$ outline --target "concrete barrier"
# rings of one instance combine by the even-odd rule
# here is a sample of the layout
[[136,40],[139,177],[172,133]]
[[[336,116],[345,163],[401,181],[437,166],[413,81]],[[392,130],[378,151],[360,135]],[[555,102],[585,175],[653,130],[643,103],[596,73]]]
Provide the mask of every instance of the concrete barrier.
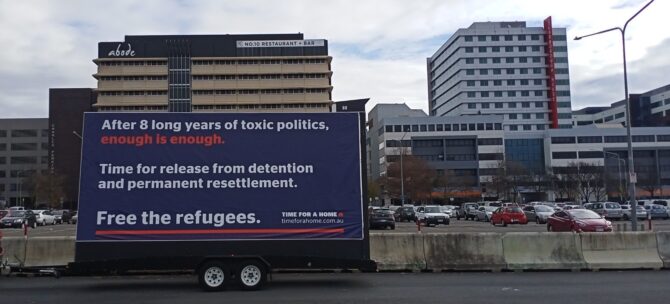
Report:
[[604,269],[637,269],[644,268],[659,269],[663,267],[663,263],[659,256],[656,235],[650,232],[620,232],[618,233],[583,233],[580,235],[583,255],[589,269],[595,270]]
[[428,234],[424,235],[424,245],[427,268],[434,271],[455,270],[470,270],[493,271],[500,271],[506,268],[506,264],[503,256],[502,235],[498,233],[442,233],[440,234]]
[[22,264],[25,259],[25,245],[26,243],[23,237],[2,237],[2,245],[4,252],[1,263],[6,261],[10,264]]
[[414,233],[376,233],[370,235],[370,251],[371,259],[377,261],[378,270],[382,271],[405,270],[418,271],[426,269],[426,262],[424,252],[424,248],[423,235]]
[[523,232],[513,232],[504,234],[502,240],[504,257],[508,269],[513,270],[576,270],[585,269],[587,265],[583,257],[579,235],[572,233]]
[[32,237],[28,239],[28,245],[26,249],[25,267],[45,266],[63,266],[74,261],[75,243],[75,237]]
[[664,264],[664,268],[670,268],[670,232],[657,232],[656,234],[659,257],[660,257]]

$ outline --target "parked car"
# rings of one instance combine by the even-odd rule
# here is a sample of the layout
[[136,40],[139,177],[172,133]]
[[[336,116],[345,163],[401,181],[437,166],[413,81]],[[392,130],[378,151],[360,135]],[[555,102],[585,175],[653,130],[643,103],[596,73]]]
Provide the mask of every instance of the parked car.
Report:
[[449,216],[450,218],[455,216],[455,209],[454,211],[455,206],[447,205],[443,206],[440,206],[441,211],[446,214],[447,214],[448,218]]
[[[636,217],[639,219],[644,219],[647,217],[647,213],[646,209],[642,206],[638,205],[636,209]],[[623,219],[626,220],[630,220],[631,218],[631,210],[630,205],[621,205],[622,210],[623,214]]]
[[78,219],[78,215],[77,211],[73,211],[69,221],[67,222],[70,224],[76,224]]
[[417,208],[416,213],[417,221],[424,223],[427,226],[436,225],[440,224],[449,225],[449,217],[445,214],[441,212],[439,206],[422,206]]
[[42,226],[49,225],[54,225],[55,223],[55,216],[48,210],[33,210],[34,215],[35,213],[37,224]]
[[460,218],[465,218],[466,220],[470,219],[474,219],[476,216],[476,212],[479,207],[479,203],[464,203],[457,214],[457,220],[460,220]]
[[481,206],[477,211],[476,216],[476,220],[479,221],[486,221],[486,222],[490,221],[492,215],[494,211],[498,209],[500,207],[490,206]]
[[58,224],[62,224],[69,221],[71,217],[70,211],[68,210],[56,210],[52,212],[55,218],[56,223]]
[[537,223],[537,224],[541,224],[546,223],[547,219],[556,211],[554,209],[548,206],[544,205],[537,204],[533,206],[526,206],[522,209],[527,218],[529,222],[533,221]]
[[416,219],[414,208],[409,206],[404,206],[397,209],[396,208],[395,215],[395,220],[401,222],[405,221],[410,222],[415,221]]
[[25,224],[33,228],[37,228],[37,223],[35,214],[30,210],[9,210],[9,213],[5,217],[0,220],[0,227],[21,228]]
[[659,205],[648,205],[644,207],[651,219],[663,219],[668,220],[666,219],[670,218],[670,214],[668,214],[668,210],[663,206]]
[[583,209],[573,209],[571,210],[567,210],[556,212],[548,219],[547,226],[547,231],[563,231],[586,232],[612,232],[612,225],[610,221],[608,221],[599,214],[591,210]]
[[502,226],[506,226],[509,224],[527,224],[528,220],[523,211],[520,207],[516,206],[510,207],[500,207],[494,211],[491,217],[491,224],[495,226],[497,224],[501,224]]
[[597,213],[607,219],[621,220],[623,217],[623,211],[618,203],[614,202],[597,202],[593,203],[584,204],[584,208],[591,210]]
[[393,214],[394,212],[388,209],[375,209],[370,214],[370,222],[369,220],[370,229],[382,228],[383,229],[395,229],[395,220]]
[[9,212],[9,210],[0,210],[0,219],[1,219],[6,216]]

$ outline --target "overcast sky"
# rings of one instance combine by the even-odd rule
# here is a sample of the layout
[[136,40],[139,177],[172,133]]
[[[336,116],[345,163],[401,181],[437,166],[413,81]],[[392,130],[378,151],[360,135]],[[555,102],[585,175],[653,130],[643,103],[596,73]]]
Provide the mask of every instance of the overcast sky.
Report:
[[[92,61],[97,55],[97,43],[101,41],[122,41],[125,35],[200,34],[304,33],[306,39],[328,39],[332,58],[334,100],[370,97],[369,110],[375,103],[404,102],[411,107],[427,110],[426,73],[425,61],[458,29],[465,28],[475,21],[527,21],[529,26],[541,26],[544,18],[552,15],[554,27],[567,27],[569,42],[569,57],[573,109],[589,106],[607,105],[624,98],[620,34],[613,32],[575,42],[572,37],[621,25],[649,0],[498,0],[434,0],[389,0],[369,1],[365,0],[199,1],[144,0],[140,1],[60,1],[0,0],[0,118],[17,117],[48,117],[48,89],[60,87],[96,87],[92,76],[97,68]],[[639,93],[670,83],[670,0],[657,0],[633,21],[627,30],[627,48],[630,92]]]

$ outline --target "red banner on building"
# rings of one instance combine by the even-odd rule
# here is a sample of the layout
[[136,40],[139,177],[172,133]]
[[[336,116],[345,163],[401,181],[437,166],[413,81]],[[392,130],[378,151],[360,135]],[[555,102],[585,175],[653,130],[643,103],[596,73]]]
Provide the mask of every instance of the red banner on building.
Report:
[[544,19],[545,43],[545,47],[547,55],[546,59],[548,80],[548,86],[549,108],[550,112],[549,116],[551,121],[551,128],[558,128],[558,114],[557,99],[556,86],[555,65],[553,41],[553,32],[551,16]]

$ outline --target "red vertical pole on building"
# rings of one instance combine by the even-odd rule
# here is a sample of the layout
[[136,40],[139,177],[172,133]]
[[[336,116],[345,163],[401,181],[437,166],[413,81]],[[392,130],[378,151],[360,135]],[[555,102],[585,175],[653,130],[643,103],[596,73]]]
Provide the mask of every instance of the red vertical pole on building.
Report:
[[547,55],[546,59],[548,80],[547,85],[549,89],[548,91],[550,116],[551,124],[551,128],[554,129],[558,128],[558,112],[557,99],[556,86],[555,65],[553,41],[553,30],[551,17],[549,17],[544,20],[545,42],[545,50]]

